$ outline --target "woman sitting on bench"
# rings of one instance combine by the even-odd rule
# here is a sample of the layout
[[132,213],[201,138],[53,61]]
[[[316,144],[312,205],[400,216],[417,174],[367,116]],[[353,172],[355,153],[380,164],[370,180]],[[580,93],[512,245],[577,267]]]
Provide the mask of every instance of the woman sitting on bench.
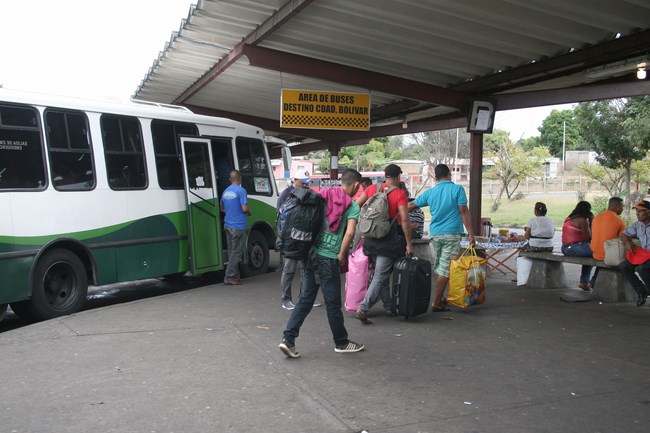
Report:
[[[592,257],[592,251],[590,246],[591,236],[591,231],[590,226],[594,216],[591,210],[591,204],[586,201],[580,201],[570,215],[565,219],[562,231],[562,253],[567,256]],[[583,265],[580,277],[579,287],[585,290],[591,290],[596,280],[590,281],[592,266],[588,265]]]
[[550,218],[546,217],[547,208],[544,202],[536,202],[534,209],[535,218],[530,219],[525,229],[524,237],[528,240],[528,245],[522,250],[533,252],[553,252],[553,239],[555,231],[554,221]]

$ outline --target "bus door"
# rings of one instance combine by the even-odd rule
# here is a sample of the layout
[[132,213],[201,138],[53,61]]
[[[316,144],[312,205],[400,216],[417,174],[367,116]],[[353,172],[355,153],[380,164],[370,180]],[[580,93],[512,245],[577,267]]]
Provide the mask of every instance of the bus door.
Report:
[[180,137],[184,172],[184,183],[187,207],[188,223],[188,236],[190,256],[190,269],[193,275],[221,269],[223,265],[220,227],[221,227],[219,204],[216,185],[210,140],[194,137]]

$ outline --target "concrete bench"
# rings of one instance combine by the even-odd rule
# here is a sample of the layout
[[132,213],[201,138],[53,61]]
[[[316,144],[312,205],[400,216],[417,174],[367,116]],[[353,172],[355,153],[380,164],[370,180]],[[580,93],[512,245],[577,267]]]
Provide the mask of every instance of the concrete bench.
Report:
[[631,286],[623,277],[618,267],[612,267],[590,257],[580,257],[566,256],[560,253],[548,252],[521,252],[519,256],[529,258],[533,260],[530,274],[527,285],[534,288],[563,288],[567,286],[563,263],[569,263],[581,265],[590,265],[600,268],[592,295],[593,299],[608,302],[636,301],[637,295]]

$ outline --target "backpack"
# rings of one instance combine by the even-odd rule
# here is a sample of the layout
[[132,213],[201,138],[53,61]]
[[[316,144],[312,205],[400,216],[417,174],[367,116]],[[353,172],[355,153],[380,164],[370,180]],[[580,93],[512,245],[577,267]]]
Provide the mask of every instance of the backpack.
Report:
[[385,191],[379,190],[365,202],[361,209],[358,226],[360,233],[367,238],[380,239],[386,237],[390,231],[392,223],[389,217],[388,194],[398,188],[394,186],[389,188]]
[[314,246],[323,227],[324,215],[324,201],[319,194],[308,188],[298,188],[291,191],[290,196],[280,208],[278,220],[278,237],[276,243],[276,250],[280,251],[287,259],[300,259],[308,256],[309,250]]

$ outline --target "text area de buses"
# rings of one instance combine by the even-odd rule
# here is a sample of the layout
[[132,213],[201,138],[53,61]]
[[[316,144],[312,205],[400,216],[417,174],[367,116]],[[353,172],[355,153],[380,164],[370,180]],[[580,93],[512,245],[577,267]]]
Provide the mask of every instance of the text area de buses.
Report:
[[300,103],[283,103],[283,110],[286,112],[307,112],[330,113],[368,115],[368,108],[342,105],[338,106],[328,104],[355,104],[354,96],[348,95],[337,95],[300,93],[298,99],[299,101],[312,102],[319,102],[322,104]]

